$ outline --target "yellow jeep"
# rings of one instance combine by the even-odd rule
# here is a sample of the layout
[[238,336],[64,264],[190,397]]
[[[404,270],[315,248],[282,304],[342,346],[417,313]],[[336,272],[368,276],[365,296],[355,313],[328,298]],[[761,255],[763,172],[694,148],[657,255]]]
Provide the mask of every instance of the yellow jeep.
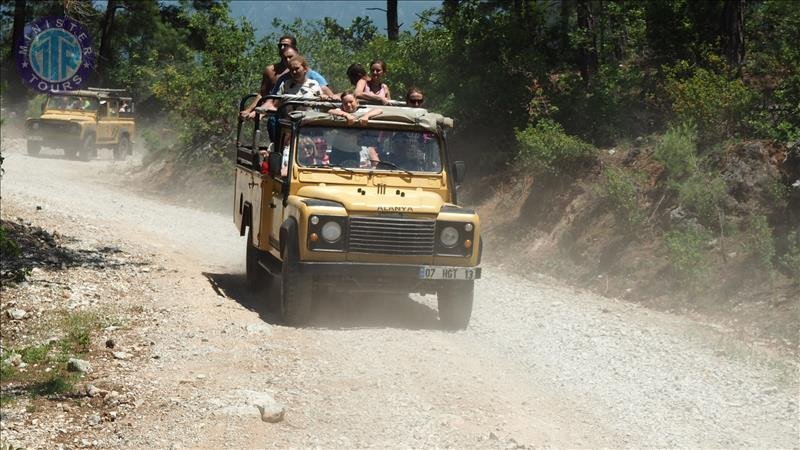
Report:
[[107,147],[112,149],[115,160],[123,160],[132,153],[132,145],[135,127],[133,99],[125,95],[125,90],[90,88],[86,90],[51,92],[42,106],[42,115],[38,118],[27,118],[26,125],[27,151],[30,156],[37,156],[43,147],[63,149],[68,158],[78,158],[85,161],[97,156],[97,147]]
[[[254,122],[239,121],[236,142],[234,221],[241,236],[247,235],[246,270],[248,283],[255,287],[279,276],[281,283],[279,308],[284,321],[292,326],[306,324],[313,301],[324,301],[325,291],[357,293],[437,293],[440,324],[449,329],[466,329],[472,312],[474,281],[481,277],[480,261],[482,247],[479,216],[472,210],[457,205],[456,185],[463,179],[464,163],[449,161],[445,134],[453,120],[420,108],[397,106],[369,106],[383,111],[365,125],[351,124],[326,112],[333,104],[283,97],[277,114],[260,109]],[[249,101],[249,96],[241,99],[240,112]],[[252,128],[245,143],[243,128]],[[271,121],[270,133],[263,129]],[[265,161],[258,153],[267,153]]]

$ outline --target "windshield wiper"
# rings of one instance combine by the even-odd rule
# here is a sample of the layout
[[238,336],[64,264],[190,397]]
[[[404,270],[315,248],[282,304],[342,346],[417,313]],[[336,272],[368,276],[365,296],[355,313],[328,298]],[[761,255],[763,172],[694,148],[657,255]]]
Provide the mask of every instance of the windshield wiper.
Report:
[[405,173],[410,176],[413,176],[413,172],[410,171],[406,169],[404,169],[398,166],[394,163],[389,161],[381,160],[383,161],[378,161],[378,163],[375,168],[380,169],[382,165],[389,166],[390,169],[401,171]]
[[353,168],[345,167],[339,164],[313,164],[309,165],[304,165],[300,167],[307,168],[323,168],[340,169],[345,171],[349,173],[354,173],[354,172]]

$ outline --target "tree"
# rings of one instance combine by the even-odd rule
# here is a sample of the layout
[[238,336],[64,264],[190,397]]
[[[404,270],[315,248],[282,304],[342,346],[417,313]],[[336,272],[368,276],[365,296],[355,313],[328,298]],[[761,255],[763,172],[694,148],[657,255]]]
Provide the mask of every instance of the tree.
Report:
[[111,38],[113,30],[116,10],[123,7],[117,0],[108,0],[106,10],[101,27],[101,39],[99,51],[99,56],[97,72],[99,79],[99,84],[103,85],[105,81],[105,76],[111,63]]
[[582,79],[587,86],[591,84],[592,79],[597,71],[598,61],[596,42],[594,17],[592,13],[590,0],[577,0],[577,17],[580,36],[578,48],[579,52],[579,67]]
[[744,7],[744,0],[725,0],[722,26],[723,34],[722,38],[723,44],[723,53],[732,67],[739,69],[744,61],[745,52],[744,31],[744,17],[743,13]]
[[393,41],[397,41],[399,37],[399,30],[397,5],[397,0],[387,0],[387,36],[389,40]]

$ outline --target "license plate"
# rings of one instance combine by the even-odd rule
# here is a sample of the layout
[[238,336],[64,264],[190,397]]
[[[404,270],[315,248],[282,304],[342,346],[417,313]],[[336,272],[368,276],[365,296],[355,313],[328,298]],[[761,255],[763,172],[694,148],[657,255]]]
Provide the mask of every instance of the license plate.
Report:
[[42,141],[44,140],[43,136],[29,136],[28,135],[27,140],[32,141]]
[[472,280],[476,278],[476,274],[477,272],[475,268],[457,267],[429,266],[422,266],[419,270],[419,279],[436,280]]

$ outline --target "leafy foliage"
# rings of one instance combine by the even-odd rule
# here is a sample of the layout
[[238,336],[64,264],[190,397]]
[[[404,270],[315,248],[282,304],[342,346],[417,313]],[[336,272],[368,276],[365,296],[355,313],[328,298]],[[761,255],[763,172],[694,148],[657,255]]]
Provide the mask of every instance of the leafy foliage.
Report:
[[603,175],[603,198],[609,203],[616,213],[618,217],[622,219],[624,223],[631,225],[637,225],[643,223],[645,218],[643,213],[639,206],[639,192],[636,177],[633,176],[620,169],[611,167],[604,169]]
[[693,125],[688,124],[684,124],[668,129],[655,149],[654,158],[665,166],[670,178],[675,179],[683,179],[698,172],[698,164],[696,154],[696,130]]
[[667,248],[670,262],[673,270],[679,282],[685,286],[689,286],[705,277],[708,272],[708,263],[702,248],[711,237],[707,232],[698,227],[689,226],[669,231],[665,237],[665,244]]
[[[705,140],[714,140],[732,136],[741,126],[754,96],[740,79],[732,79],[703,68],[691,68],[682,61],[668,71],[667,91],[672,99],[672,108],[677,120],[684,123],[689,122],[696,124]],[[692,74],[682,79],[679,74],[688,71]]]
[[542,170],[557,173],[570,173],[580,163],[593,156],[596,152],[595,148],[575,137],[567,135],[559,124],[546,118],[534,126],[515,132],[519,146],[519,152],[517,156],[516,163],[522,167],[535,170]]
[[771,271],[773,267],[773,262],[776,252],[773,236],[765,215],[753,215],[749,221],[749,235],[747,243],[748,249],[759,265],[766,270]]

